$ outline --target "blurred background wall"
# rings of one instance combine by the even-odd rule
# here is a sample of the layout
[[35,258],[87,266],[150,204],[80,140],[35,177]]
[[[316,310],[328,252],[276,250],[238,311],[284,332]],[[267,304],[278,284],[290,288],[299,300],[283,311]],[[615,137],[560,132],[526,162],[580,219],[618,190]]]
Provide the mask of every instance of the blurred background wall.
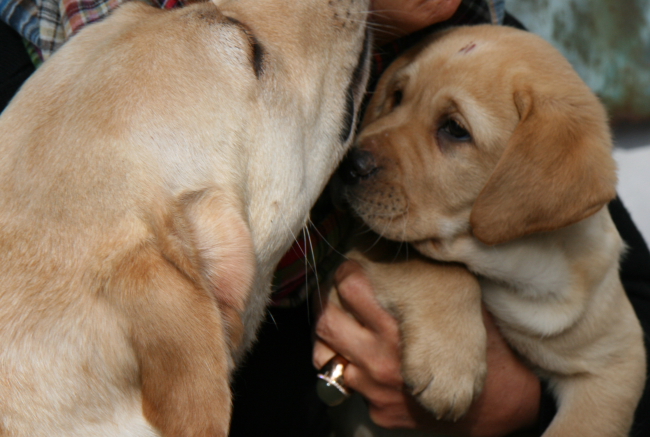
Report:
[[613,121],[650,121],[650,0],[506,0],[506,8],[530,30],[551,42],[568,58],[581,76],[600,97],[607,106]]

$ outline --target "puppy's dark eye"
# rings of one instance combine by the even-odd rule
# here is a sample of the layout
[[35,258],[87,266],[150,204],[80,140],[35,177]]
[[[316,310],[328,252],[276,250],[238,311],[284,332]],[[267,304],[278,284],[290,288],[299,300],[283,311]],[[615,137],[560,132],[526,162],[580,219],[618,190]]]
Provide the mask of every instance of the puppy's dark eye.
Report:
[[452,119],[448,119],[440,126],[439,131],[443,133],[447,136],[456,141],[463,142],[470,141],[471,137],[470,133],[456,121]]

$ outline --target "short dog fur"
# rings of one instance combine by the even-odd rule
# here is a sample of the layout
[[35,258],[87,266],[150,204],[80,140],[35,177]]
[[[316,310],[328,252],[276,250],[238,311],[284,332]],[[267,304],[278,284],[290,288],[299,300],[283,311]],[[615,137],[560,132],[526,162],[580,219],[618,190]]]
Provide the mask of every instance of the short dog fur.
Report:
[[516,29],[494,26],[475,26],[442,31],[394,62],[384,74],[370,103],[357,143],[341,171],[346,183],[345,196],[357,215],[377,233],[392,240],[411,243],[421,254],[438,261],[459,263],[468,269],[415,259],[387,265],[392,255],[354,250],[349,256],[363,264],[376,289],[378,300],[398,318],[403,336],[403,374],[421,402],[442,418],[457,419],[465,412],[480,389],[485,375],[485,332],[480,313],[480,299],[493,314],[504,337],[550,384],[560,408],[544,437],[621,437],[628,434],[645,381],[645,354],[640,325],[622,287],[617,269],[624,246],[605,205],[615,197],[616,169],[611,154],[611,139],[604,107],[557,51],[539,37]]
[[368,40],[365,27],[368,0],[217,0],[167,12],[136,2],[122,7],[106,20],[82,30],[31,77],[0,117],[0,436],[227,436],[230,416],[229,374],[253,341],[268,299],[270,279],[277,262],[307,219],[308,212],[347,147],[367,76]]

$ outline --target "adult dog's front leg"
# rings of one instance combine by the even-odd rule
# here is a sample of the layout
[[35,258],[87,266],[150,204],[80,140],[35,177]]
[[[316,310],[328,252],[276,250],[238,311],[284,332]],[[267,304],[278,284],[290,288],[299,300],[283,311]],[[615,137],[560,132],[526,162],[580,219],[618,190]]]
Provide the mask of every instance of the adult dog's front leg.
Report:
[[240,214],[215,191],[189,194],[178,199],[157,238],[144,244],[123,260],[108,288],[116,304],[129,321],[130,336],[140,369],[144,416],[164,435],[172,437],[227,436],[231,410],[230,373],[233,368],[231,354],[242,335],[241,312],[251,287],[254,270],[254,258],[247,228]]

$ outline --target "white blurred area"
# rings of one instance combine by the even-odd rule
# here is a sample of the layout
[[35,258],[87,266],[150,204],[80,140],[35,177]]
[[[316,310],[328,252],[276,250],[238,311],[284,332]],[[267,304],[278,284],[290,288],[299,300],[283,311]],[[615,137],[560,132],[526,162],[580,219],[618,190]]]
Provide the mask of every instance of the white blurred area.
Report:
[[615,129],[615,147],[613,155],[619,165],[618,178],[619,176],[618,193],[623,203],[631,214],[633,220],[641,232],[646,242],[650,242],[650,123],[646,126],[631,126]]

